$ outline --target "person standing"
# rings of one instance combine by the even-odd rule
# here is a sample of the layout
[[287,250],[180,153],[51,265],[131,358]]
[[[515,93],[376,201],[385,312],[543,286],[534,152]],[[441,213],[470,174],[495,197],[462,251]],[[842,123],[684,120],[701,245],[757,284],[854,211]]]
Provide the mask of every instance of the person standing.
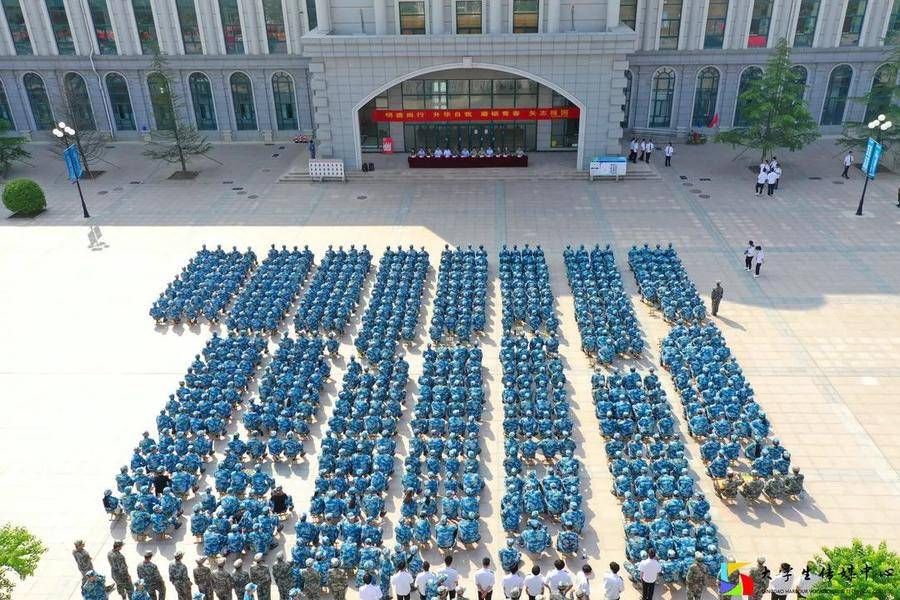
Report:
[[753,240],[749,240],[748,245],[744,252],[745,262],[745,269],[748,273],[752,270],[753,262],[755,255],[755,246]]
[[474,573],[474,579],[478,596],[478,600],[491,600],[494,585],[496,580],[494,572],[490,568],[490,558],[484,557],[482,561],[482,568],[478,570]]
[[422,571],[415,577],[415,587],[419,595],[419,600],[426,600],[427,596],[427,592],[429,585],[437,579],[436,575],[430,571],[430,562],[424,561],[422,567]]
[[85,549],[83,540],[75,540],[74,549],[72,553],[82,578],[82,583],[83,585],[87,578],[87,573],[94,570],[91,556]]
[[761,245],[757,245],[755,248],[755,259],[754,257],[755,265],[755,269],[754,278],[758,278],[760,274],[761,267],[764,262],[765,256]]
[[604,587],[604,600],[619,600],[625,588],[624,580],[618,573],[620,569],[619,564],[614,561],[609,564],[609,571],[604,577],[603,585]]
[[268,566],[263,563],[263,556],[261,552],[254,555],[254,563],[249,570],[250,578],[251,582],[257,586],[257,596],[259,600],[271,600],[271,594],[272,575]]
[[535,600],[542,595],[544,584],[544,580],[541,574],[541,570],[538,565],[534,565],[531,570],[531,575],[525,577],[524,583],[526,594],[529,600]]
[[144,553],[144,561],[137,566],[137,577],[144,581],[146,590],[153,600],[165,600],[166,591],[163,579],[157,566],[152,562],[153,552],[149,551]]
[[772,196],[774,192],[778,178],[776,172],[770,169],[766,175],[767,191],[767,195]]
[[514,597],[521,597],[522,589],[524,585],[524,579],[518,571],[518,565],[507,572],[502,581],[502,586],[505,598],[510,599]]
[[646,146],[645,161],[648,165],[650,162],[651,154],[655,147],[652,139],[650,139]]
[[593,574],[592,567],[588,564],[584,564],[580,572],[576,576],[574,591],[576,600],[590,600],[591,592],[591,581],[593,578]]
[[636,138],[631,138],[629,146],[629,161],[636,164],[637,159],[638,147],[638,143]]
[[121,552],[124,542],[120,540],[116,540],[113,545],[113,549],[106,555],[111,569],[111,576],[116,586],[117,592],[126,600],[130,600],[134,590],[131,576],[130,575],[125,557]]
[[192,572],[194,582],[197,586],[200,593],[204,594],[206,600],[214,600],[214,590],[212,580],[212,572],[210,568],[205,565],[206,557],[201,556],[195,560],[197,565]]
[[842,177],[849,180],[849,168],[853,165],[854,161],[854,156],[852,150],[848,150],[846,154],[843,159],[843,168]]
[[767,181],[767,169],[762,167],[758,174],[755,188],[756,196],[761,196],[763,192],[765,185]]
[[645,139],[642,138],[639,144],[639,148],[640,152],[638,159],[640,161],[644,161],[645,159],[647,143],[646,143]]
[[671,167],[671,159],[674,153],[674,149],[671,143],[672,142],[668,142],[664,149],[665,161],[665,167]]
[[648,552],[648,557],[641,561],[638,566],[639,571],[642,584],[642,600],[652,600],[656,582],[661,571],[661,566],[656,557],[655,549],[651,548]]
[[373,584],[373,578],[371,573],[366,573],[363,577],[363,584],[359,591],[360,600],[380,600],[383,596],[381,588],[377,585]]
[[174,562],[170,563],[168,569],[168,573],[169,579],[176,591],[178,600],[191,600],[191,583],[187,568],[182,562],[184,553],[178,550],[174,555]]
[[787,600],[788,594],[794,590],[794,575],[790,564],[786,563],[782,563],[778,574],[771,581],[772,588],[771,600]]
[[398,600],[410,600],[411,591],[414,581],[413,577],[409,572],[405,561],[401,561],[397,567],[397,572],[392,575],[390,579],[391,585]]
[[698,551],[695,555],[695,560],[688,569],[685,580],[687,590],[687,600],[700,600],[702,595],[703,590],[706,585],[707,576],[703,562],[703,554]]
[[445,567],[440,573],[444,578],[444,585],[448,592],[448,598],[452,600],[456,597],[459,578],[459,573],[452,567],[453,559],[452,555],[447,555],[444,559]]
[[754,584],[754,590],[752,596],[752,600],[761,600],[768,588],[771,578],[770,570],[765,564],[765,557],[760,556],[757,560],[757,565],[751,569],[749,575]]
[[[236,598],[240,596],[250,582],[251,584],[249,573],[247,570],[243,569],[243,560],[239,558],[233,562],[234,569],[231,576],[232,576],[233,586]],[[318,596],[313,594],[307,594],[307,598],[314,598],[318,600]]]
[[[276,559],[272,569],[272,575],[279,592],[279,596],[280,600],[288,600],[288,592],[293,586],[292,564],[285,561],[283,552],[277,552]],[[334,569],[330,575],[331,589],[332,593],[336,599],[342,600],[344,599],[335,592],[334,578]]]
[[779,186],[782,173],[782,170],[780,166],[776,162],[776,164],[773,170],[776,176],[775,185],[775,189],[777,190]]
[[216,600],[231,600],[234,586],[234,580],[230,573],[224,569],[225,563],[225,558],[219,558],[217,562],[217,569],[211,574],[211,579],[216,598]]
[[724,294],[724,290],[721,284],[721,281],[716,280],[716,284],[711,293],[712,316],[717,316],[719,306]]

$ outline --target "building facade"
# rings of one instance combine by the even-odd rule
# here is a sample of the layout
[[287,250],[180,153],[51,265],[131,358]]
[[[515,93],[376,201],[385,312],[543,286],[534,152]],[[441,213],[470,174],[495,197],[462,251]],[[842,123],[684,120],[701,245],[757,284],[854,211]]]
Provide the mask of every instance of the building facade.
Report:
[[57,119],[71,121],[79,129],[97,129],[120,139],[149,138],[173,118],[159,106],[166,82],[153,72],[152,57],[158,48],[165,56],[180,117],[215,139],[228,141],[288,139],[299,131],[315,133],[320,156],[342,158],[351,167],[360,167],[364,152],[379,149],[383,138],[391,137],[396,151],[435,146],[474,146],[521,147],[529,151],[571,151],[580,169],[596,154],[618,153],[623,133],[631,132],[663,139],[742,123],[738,95],[744,85],[758,75],[778,38],[787,40],[812,113],[827,134],[839,132],[842,121],[865,119],[867,108],[852,101],[881,83],[896,81],[897,74],[886,65],[885,39],[900,31],[900,0],[0,0],[0,116],[33,139],[47,139]]

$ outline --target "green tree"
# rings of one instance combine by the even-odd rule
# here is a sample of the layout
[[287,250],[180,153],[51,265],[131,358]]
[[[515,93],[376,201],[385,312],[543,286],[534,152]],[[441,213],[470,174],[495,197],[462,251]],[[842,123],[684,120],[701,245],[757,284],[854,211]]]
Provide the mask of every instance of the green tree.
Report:
[[[887,62],[877,72],[877,76],[868,94],[852,100],[867,107],[863,121],[844,123],[843,135],[835,142],[843,148],[865,148],[869,137],[881,138],[886,151],[900,140],[900,87],[897,83],[897,76],[900,68],[900,34],[891,40],[892,45],[886,54]],[[873,132],[866,126],[880,114],[884,114],[887,120],[892,121],[894,127],[882,132]]]
[[22,162],[31,157],[31,154],[23,147],[26,142],[25,138],[10,133],[11,125],[8,121],[0,118],[0,176],[5,178],[14,162]]
[[780,39],[761,77],[750,81],[746,90],[738,96],[745,125],[717,133],[714,141],[761,151],[761,158],[769,157],[776,148],[784,148],[795,151],[816,140],[820,135],[817,123],[813,118],[803,97],[805,87],[792,70],[789,48],[785,39]]
[[818,556],[813,560],[817,571],[829,571],[832,575],[830,579],[826,578],[814,586],[809,596],[809,600],[846,600],[851,599],[880,600],[895,599],[900,588],[900,556],[888,549],[883,540],[876,549],[871,545],[864,545],[859,539],[854,539],[849,547],[822,548],[824,556]]
[[0,527],[0,600],[10,600],[12,596],[12,590],[15,584],[10,575],[14,572],[22,581],[33,574],[41,557],[47,550],[40,540],[24,528],[6,524]]
[[168,70],[165,56],[157,50],[154,55],[151,71],[157,76],[151,84],[159,86],[159,91],[152,100],[153,108],[158,128],[154,133],[148,149],[143,154],[148,157],[174,164],[180,163],[182,173],[187,173],[187,164],[192,156],[205,156],[210,151],[211,146],[206,137],[199,133],[194,126],[182,120],[183,102],[174,84],[174,80]]

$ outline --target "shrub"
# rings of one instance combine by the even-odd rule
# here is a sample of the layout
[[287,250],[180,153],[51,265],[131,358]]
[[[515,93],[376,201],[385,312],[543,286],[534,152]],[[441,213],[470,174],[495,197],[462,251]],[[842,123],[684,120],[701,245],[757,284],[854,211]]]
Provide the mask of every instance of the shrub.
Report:
[[2,198],[4,206],[13,213],[31,214],[35,214],[46,208],[46,202],[44,192],[37,183],[31,180],[22,178],[12,180],[6,184],[3,191]]

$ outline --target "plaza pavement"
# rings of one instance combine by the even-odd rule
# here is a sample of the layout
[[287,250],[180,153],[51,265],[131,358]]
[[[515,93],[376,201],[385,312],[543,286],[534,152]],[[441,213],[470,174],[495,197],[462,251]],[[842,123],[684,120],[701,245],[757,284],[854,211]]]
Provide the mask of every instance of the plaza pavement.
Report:
[[[0,219],[0,340],[0,384],[4,414],[0,426],[0,520],[26,525],[50,547],[34,577],[18,585],[13,598],[52,600],[78,598],[78,574],[70,554],[73,540],[83,537],[99,571],[109,574],[105,556],[115,538],[124,536],[132,573],[145,549],[154,549],[163,574],[177,546],[191,568],[196,551],[185,525],[171,541],[133,542],[121,521],[111,528],[99,500],[144,430],[153,430],[154,418],[212,332],[209,326],[158,328],[147,314],[150,303],[202,243],[254,247],[261,256],[269,244],[309,244],[319,259],[327,244],[368,243],[376,259],[386,244],[426,245],[433,257],[417,341],[408,350],[412,407],[432,304],[439,253],[444,244],[483,244],[490,251],[489,324],[483,340],[487,390],[484,432],[483,540],[475,550],[458,553],[470,597],[475,593],[469,576],[486,552],[494,558],[505,538],[499,521],[503,451],[497,251],[502,244],[540,243],[546,250],[561,323],[561,352],[570,386],[588,521],[583,545],[600,581],[607,562],[624,558],[622,518],[615,499],[590,394],[591,367],[582,352],[560,251],[568,244],[611,243],[649,345],[642,358],[616,363],[644,369],[658,363],[658,342],[670,329],[654,310],[640,302],[625,257],[631,243],[674,243],[691,277],[705,293],[720,278],[726,290],[718,323],[780,438],[806,476],[807,498],[780,506],[726,505],[713,495],[693,440],[687,441],[692,467],[710,502],[725,553],[742,562],[765,554],[774,569],[781,560],[800,566],[823,545],[883,539],[900,551],[897,515],[900,508],[900,413],[894,391],[900,382],[900,346],[900,208],[894,207],[899,177],[884,173],[869,185],[865,217],[853,216],[862,183],[857,171],[849,182],[840,181],[840,151],[827,139],[800,155],[785,155],[782,188],[774,198],[753,196],[749,156],[736,161],[730,147],[679,147],[671,170],[656,164],[662,180],[612,183],[516,181],[474,182],[275,184],[303,150],[292,145],[235,144],[215,147],[212,155],[224,165],[199,160],[200,177],[192,183],[166,181],[173,168],[145,162],[137,144],[119,144],[105,156],[113,164],[99,180],[83,183],[93,225],[100,226],[106,247],[91,251],[76,195],[58,164],[36,145],[34,167],[17,169],[12,175],[34,177],[47,189],[49,210],[35,219]],[[308,508],[321,428],[313,427],[309,462],[273,467],[300,512]],[[326,422],[358,324],[358,314],[336,360],[317,423]],[[767,258],[761,278],[753,280],[742,268],[742,249],[750,237],[765,247]],[[398,467],[388,499],[388,522],[399,512],[399,480],[409,432],[409,415],[401,420]],[[660,376],[684,433],[681,405],[666,374]],[[288,554],[295,538],[289,524],[281,541]],[[673,587],[665,597],[684,598],[684,591]],[[623,598],[640,597],[630,585]]]

